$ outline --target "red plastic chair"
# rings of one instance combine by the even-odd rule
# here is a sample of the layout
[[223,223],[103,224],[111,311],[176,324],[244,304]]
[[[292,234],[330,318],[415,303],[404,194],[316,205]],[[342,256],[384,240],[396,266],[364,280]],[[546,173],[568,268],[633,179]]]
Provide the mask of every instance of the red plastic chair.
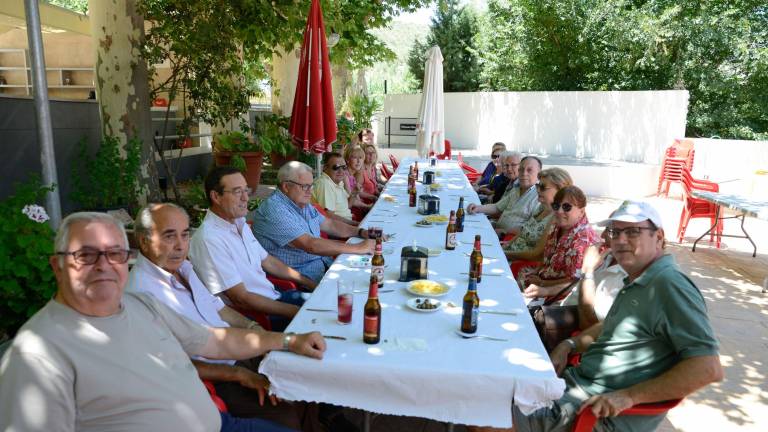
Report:
[[293,291],[300,290],[299,286],[297,286],[294,282],[284,279],[279,278],[275,276],[267,274],[267,279],[272,282],[275,287],[283,291]]
[[390,179],[393,174],[389,170],[385,164],[382,164],[380,168],[380,170],[383,176],[388,180]]
[[[650,416],[663,414],[675,407],[683,400],[681,399],[667,401],[654,403],[639,404],[621,412],[620,416],[626,416],[630,415],[641,416]],[[572,432],[591,432],[596,424],[597,420],[591,409],[586,409],[577,415]]]
[[510,268],[516,281],[518,278],[518,274],[523,268],[530,267],[539,267],[542,263],[538,261],[515,260],[511,263]]
[[217,395],[215,388],[212,382],[207,380],[201,380],[208,391],[211,398],[214,403],[219,411],[223,413],[227,413],[228,409],[225,402]]
[[[326,217],[328,216],[327,210],[323,207],[318,204],[319,203],[312,202],[312,204],[319,213]],[[325,232],[321,231],[321,234],[320,232],[321,237],[326,239],[329,237],[328,236]]]
[[393,171],[395,171],[398,169],[399,163],[398,159],[393,155],[391,154],[390,153],[389,158],[392,164]]
[[[445,139],[447,140],[444,140],[444,152],[441,154],[437,155],[437,159],[444,160],[450,160],[451,158],[451,144],[450,140]],[[431,150],[430,155],[430,156],[434,156],[436,154],[432,151]]]
[[263,328],[268,331],[271,331],[271,323],[266,313],[260,312],[255,312],[236,307],[233,307],[237,312],[250,319],[257,322]]
[[703,191],[719,192],[719,184],[705,180],[694,179],[687,169],[683,169],[681,177],[684,195],[683,193],[684,205],[681,214],[677,235],[678,241],[682,242],[690,220],[694,218],[709,218],[712,226],[717,223],[716,228],[710,234],[710,241],[713,241],[716,235],[716,247],[720,248],[723,229],[723,221],[718,218],[718,205],[706,200],[693,197],[691,193],[696,190]]
[[671,183],[682,183],[682,168],[692,170],[695,152],[693,141],[688,139],[676,139],[672,146],[668,147],[665,151],[665,155],[662,164],[657,191],[657,196],[661,194],[662,187],[666,198],[668,196]]

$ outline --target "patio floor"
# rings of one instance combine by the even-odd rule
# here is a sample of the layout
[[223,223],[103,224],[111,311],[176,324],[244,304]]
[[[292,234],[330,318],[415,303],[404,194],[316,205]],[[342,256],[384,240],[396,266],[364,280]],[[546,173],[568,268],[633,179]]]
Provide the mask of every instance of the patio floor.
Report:
[[[768,222],[747,217],[745,226],[757,245],[759,254],[753,259],[751,246],[746,239],[724,239],[721,249],[710,247],[707,242],[699,243],[696,253],[691,251],[692,241],[709,228],[709,220],[696,218],[690,222],[684,244],[679,244],[674,240],[683,203],[679,199],[650,197],[649,201],[659,210],[665,223],[668,242],[667,250],[675,256],[681,268],[697,285],[706,299],[711,321],[720,345],[721,361],[725,370],[725,378],[723,382],[710,386],[690,396],[678,407],[671,411],[659,431],[768,431],[768,307],[768,293],[761,293],[763,279],[768,276]],[[410,418],[387,416],[375,416],[372,431],[442,431],[444,426],[436,422]],[[588,218],[594,222],[603,219],[617,206],[621,200],[589,197]],[[739,233],[738,222],[731,220],[725,222],[724,233]],[[455,431],[464,431],[463,427],[456,427]]]

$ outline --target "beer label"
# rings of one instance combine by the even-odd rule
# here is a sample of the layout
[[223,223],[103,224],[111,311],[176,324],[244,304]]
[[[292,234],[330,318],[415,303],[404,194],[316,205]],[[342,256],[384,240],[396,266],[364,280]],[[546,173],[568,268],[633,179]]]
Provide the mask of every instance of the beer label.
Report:
[[462,319],[462,329],[476,329],[477,325],[478,315],[478,308],[474,306],[474,302],[465,302],[463,306]]
[[380,285],[383,283],[384,277],[384,266],[372,266],[371,273],[372,275],[376,276],[377,280]]
[[447,234],[446,243],[446,248],[455,248],[457,244],[456,238],[456,234],[455,232],[453,233],[449,233]]
[[369,337],[375,337],[379,335],[379,316],[370,316],[366,315],[364,318],[364,336]]

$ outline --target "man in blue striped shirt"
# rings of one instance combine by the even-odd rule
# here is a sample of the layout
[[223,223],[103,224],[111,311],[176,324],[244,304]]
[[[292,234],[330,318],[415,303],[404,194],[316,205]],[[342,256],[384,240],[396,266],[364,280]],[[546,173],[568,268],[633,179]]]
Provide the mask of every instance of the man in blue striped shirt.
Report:
[[[255,212],[253,231],[255,236],[268,253],[276,257],[305,276],[316,281],[320,280],[336,255],[344,253],[365,254],[372,254],[375,244],[373,240],[367,239],[367,230],[346,223],[332,216],[325,217],[311,204],[313,177],[311,168],[300,162],[294,161],[286,164],[278,170],[278,189],[259,206]],[[355,244],[322,238],[320,234],[321,230],[335,237],[343,238],[357,236],[366,240]]]

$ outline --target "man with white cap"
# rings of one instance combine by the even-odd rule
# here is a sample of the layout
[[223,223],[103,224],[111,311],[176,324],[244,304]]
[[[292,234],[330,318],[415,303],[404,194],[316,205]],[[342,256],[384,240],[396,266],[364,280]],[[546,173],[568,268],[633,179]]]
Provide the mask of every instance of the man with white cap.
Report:
[[[665,416],[615,416],[634,405],[683,398],[705,385],[722,380],[723,374],[717,351],[718,345],[708,320],[704,298],[692,281],[682,273],[671,255],[663,254],[664,236],[661,218],[656,210],[646,202],[626,201],[602,225],[606,226],[615,258],[628,275],[622,288],[603,322],[598,323],[573,338],[567,339],[556,347],[550,355],[556,370],[565,379],[567,386],[565,394],[549,408],[542,408],[526,416],[513,406],[514,425],[517,431],[570,431],[577,413],[590,408],[600,420],[594,430],[654,431]],[[580,365],[564,370],[568,354],[574,351],[582,353]]]

